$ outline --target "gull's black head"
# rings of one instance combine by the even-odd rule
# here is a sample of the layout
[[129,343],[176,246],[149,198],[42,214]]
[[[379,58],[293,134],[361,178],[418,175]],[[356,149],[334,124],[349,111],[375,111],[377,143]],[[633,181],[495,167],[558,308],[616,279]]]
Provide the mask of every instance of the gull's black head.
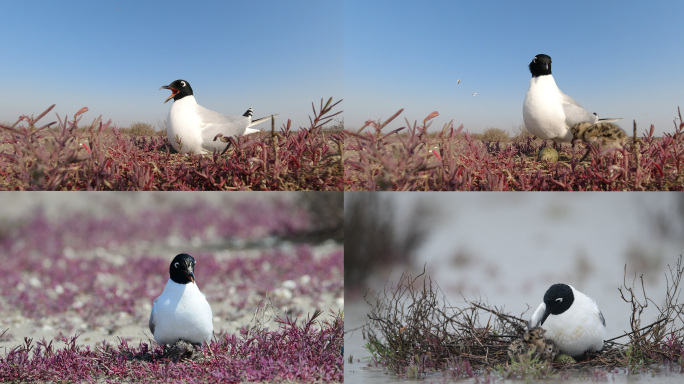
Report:
[[542,326],[548,316],[552,314],[554,315],[558,315],[563,313],[570,308],[574,301],[574,295],[571,287],[566,284],[559,283],[551,286],[546,292],[544,296],[544,301],[546,309],[541,321]]
[[551,75],[551,64],[552,60],[550,56],[543,54],[537,54],[529,65],[529,69],[532,75],[532,77],[536,77],[546,75]]
[[170,268],[170,279],[179,284],[186,284],[195,282],[194,275],[194,268],[196,263],[194,258],[187,254],[180,254],[175,257],[171,263]]
[[160,89],[168,89],[172,91],[172,94],[166,99],[164,103],[168,102],[172,97],[176,101],[186,96],[193,95],[193,91],[190,85],[187,81],[179,79],[171,83],[171,84],[160,87]]

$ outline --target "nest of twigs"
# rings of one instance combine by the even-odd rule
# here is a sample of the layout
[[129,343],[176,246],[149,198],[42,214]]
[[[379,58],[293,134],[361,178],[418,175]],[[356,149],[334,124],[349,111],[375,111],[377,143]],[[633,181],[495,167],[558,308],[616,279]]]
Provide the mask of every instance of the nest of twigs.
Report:
[[[495,372],[514,376],[525,375],[530,365],[543,370],[542,378],[557,368],[587,370],[618,368],[632,372],[666,364],[676,365],[680,371],[684,366],[684,305],[679,303],[680,284],[684,269],[681,255],[674,267],[668,266],[667,289],[663,304],[659,305],[647,296],[642,277],[638,289],[636,277],[628,284],[626,271],[623,286],[618,288],[622,299],[632,307],[630,318],[631,331],[613,339],[606,340],[601,351],[589,353],[577,362],[555,362],[548,364],[533,359],[524,363],[529,365],[520,370],[520,363],[510,361],[507,349],[512,340],[521,337],[528,322],[522,316],[513,316],[481,300],[465,300],[466,304],[463,308],[451,306],[442,291],[424,272],[414,278],[405,272],[395,287],[379,292],[369,291],[364,298],[371,307],[367,323],[362,329],[369,350],[373,356],[372,363],[385,367],[396,374],[417,377],[430,372],[447,371],[453,376],[472,377],[475,372]],[[648,305],[654,306],[658,313],[656,320],[643,327],[641,316]]]

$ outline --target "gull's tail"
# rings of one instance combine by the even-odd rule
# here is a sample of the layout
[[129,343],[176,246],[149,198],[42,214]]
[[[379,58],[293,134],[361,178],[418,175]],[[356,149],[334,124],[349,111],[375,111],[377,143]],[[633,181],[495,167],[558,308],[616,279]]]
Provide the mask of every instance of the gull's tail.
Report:
[[246,127],[250,127],[263,122],[269,120],[273,117],[277,116],[280,114],[276,114],[266,117],[264,117],[252,120],[251,123]]
[[608,123],[617,121],[622,120],[624,119],[622,118],[599,118],[598,114],[595,112],[592,114],[595,115],[597,119],[596,122],[604,122]]
[[[246,135],[258,132],[261,130],[249,128],[250,127],[261,123],[271,119],[273,117],[278,116],[278,114],[274,115],[257,119],[251,121],[247,126],[243,135]],[[251,117],[252,113],[252,108],[250,108],[243,116],[252,118]]]

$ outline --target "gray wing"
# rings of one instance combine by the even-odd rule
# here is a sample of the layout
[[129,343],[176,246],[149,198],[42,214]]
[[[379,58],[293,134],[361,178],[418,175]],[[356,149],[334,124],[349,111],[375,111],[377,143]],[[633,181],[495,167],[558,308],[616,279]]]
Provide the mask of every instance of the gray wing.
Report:
[[219,134],[225,137],[238,137],[243,135],[248,125],[251,121],[251,117],[247,116],[229,116],[198,106],[198,112],[203,123],[202,130],[202,147],[210,152],[216,149],[220,151],[226,148],[227,143],[219,139],[214,140]]
[[590,112],[585,109],[578,103],[574,99],[563,93],[562,92],[562,97],[563,107],[565,115],[566,120],[565,121],[567,126],[572,127],[576,125],[583,122],[596,123],[598,120],[598,116]]
[[605,321],[604,317],[601,311],[599,309],[599,317],[604,327],[605,327],[606,324]]
[[153,302],[153,307],[150,316],[148,324],[150,330],[153,336],[154,336],[155,326],[154,318],[155,308],[154,308],[157,301],[157,299]]
[[261,123],[266,121],[270,121],[272,117],[278,116],[280,114],[274,114],[274,115],[266,117],[258,118],[259,119],[254,119],[249,123],[247,127],[250,127]]

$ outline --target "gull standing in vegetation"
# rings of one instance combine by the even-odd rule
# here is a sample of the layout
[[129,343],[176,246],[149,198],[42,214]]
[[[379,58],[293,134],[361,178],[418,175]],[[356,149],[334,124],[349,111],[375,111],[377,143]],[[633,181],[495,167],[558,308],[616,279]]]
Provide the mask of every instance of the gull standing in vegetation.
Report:
[[172,261],[169,269],[170,277],[161,295],[154,301],[152,311],[149,320],[149,327],[157,343],[161,345],[170,344],[182,341],[197,345],[211,340],[213,333],[212,310],[204,295],[200,291],[195,283],[194,268],[196,263],[194,258],[187,254],[179,254]]
[[595,301],[586,295],[567,284],[554,284],[546,292],[542,302],[532,316],[528,326],[530,330],[541,326],[545,331],[545,337],[556,345],[560,352],[577,358],[588,351],[597,351],[602,349],[606,332],[605,320]]
[[532,76],[523,107],[523,119],[526,130],[544,140],[552,140],[557,144],[564,142],[570,142],[574,139],[571,130],[576,124],[585,123],[611,122],[622,119],[601,119],[595,114],[589,112],[573,99],[561,91],[556,84],[551,72],[551,56],[540,54],[535,56],[529,66]]
[[167,119],[167,135],[174,149],[181,153],[210,154],[215,150],[224,151],[228,148],[229,144],[226,140],[230,137],[238,137],[257,132],[259,130],[248,128],[272,118],[268,117],[252,120],[252,108],[248,109],[242,116],[229,116],[202,107],[196,101],[190,84],[184,80],[176,80],[170,84],[159,88],[172,90],[172,93],[165,101],[174,100]]

